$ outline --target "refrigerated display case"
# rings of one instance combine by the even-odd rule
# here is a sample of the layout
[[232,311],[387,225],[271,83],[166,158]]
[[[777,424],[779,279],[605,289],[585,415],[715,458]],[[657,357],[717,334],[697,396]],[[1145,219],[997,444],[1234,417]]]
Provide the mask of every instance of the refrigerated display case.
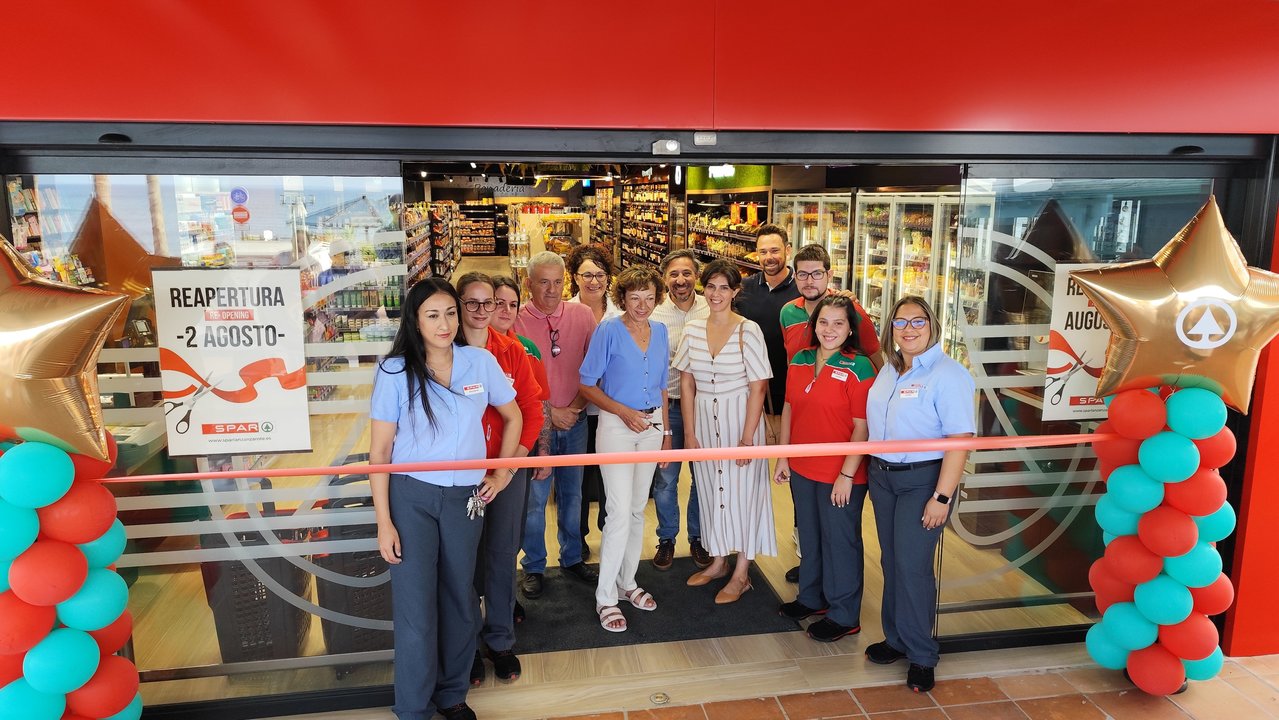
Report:
[[938,310],[940,321],[944,330],[943,351],[966,366],[969,365],[967,348],[963,341],[963,327],[984,324],[986,319],[988,275],[988,259],[992,257],[990,245],[993,209],[993,197],[968,194],[961,202],[958,198],[946,197],[940,201],[941,230],[944,234],[943,271],[943,286]]
[[824,193],[820,194],[783,194],[774,196],[773,222],[788,230],[794,251],[807,244],[821,244],[831,256],[832,288],[843,289],[849,286],[850,239],[852,198],[851,193]]

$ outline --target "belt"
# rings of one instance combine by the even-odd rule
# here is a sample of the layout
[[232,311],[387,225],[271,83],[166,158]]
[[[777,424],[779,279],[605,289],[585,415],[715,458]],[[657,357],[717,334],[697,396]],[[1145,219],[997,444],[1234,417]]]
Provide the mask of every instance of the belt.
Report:
[[943,459],[939,458],[915,462],[901,463],[894,463],[885,461],[877,457],[873,457],[872,462],[874,466],[881,470],[891,472],[914,470],[941,464]]
[[652,407],[644,409],[639,409],[639,412],[646,414],[651,414],[655,412],[660,408],[657,407]]

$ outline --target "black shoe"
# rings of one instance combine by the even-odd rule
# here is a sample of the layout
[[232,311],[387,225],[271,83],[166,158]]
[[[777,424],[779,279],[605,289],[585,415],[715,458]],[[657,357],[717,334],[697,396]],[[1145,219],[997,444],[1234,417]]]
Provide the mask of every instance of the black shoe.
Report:
[[522,592],[526,598],[534,599],[542,595],[543,589],[543,573],[526,573],[523,578],[520,585]]
[[584,537],[581,546],[582,544],[581,556],[584,561],[589,560],[591,554],[591,550],[588,544],[586,542]]
[[514,606],[513,617],[513,624],[521,624],[526,618],[526,612],[522,604],[516,601]]
[[807,606],[796,600],[779,605],[778,614],[782,616],[797,622],[815,615],[824,615],[828,612],[827,608],[815,609]]
[[785,579],[787,582],[797,584],[799,580],[799,573],[800,567],[796,566],[786,572]]
[[664,571],[669,570],[672,566],[675,547],[674,539],[661,539],[658,544],[656,553],[652,560],[652,564],[657,570]]
[[518,679],[521,674],[521,664],[518,658],[510,649],[502,651],[489,651],[488,656],[494,666],[495,674],[499,679],[506,680],[511,680]]
[[845,626],[825,617],[810,625],[807,632],[809,637],[819,642],[833,642],[849,635],[854,635],[860,633],[860,626]]
[[927,692],[931,690],[935,686],[934,673],[934,668],[911,663],[908,670],[906,683],[909,688],[918,693]]
[[699,538],[694,537],[689,539],[690,549],[690,554],[693,559],[696,566],[700,569],[704,569],[711,564],[712,559],[708,552],[703,546]]
[[584,582],[596,582],[598,579],[598,571],[588,565],[584,562],[580,562],[573,565],[562,568],[563,573],[570,575]]
[[895,662],[906,657],[906,654],[893,647],[886,641],[882,641],[870,645],[866,648],[865,653],[870,661],[876,664],[887,665]]
[[475,712],[464,702],[447,708],[440,709],[439,712],[446,720],[478,720]]
[[475,687],[481,685],[485,679],[486,671],[482,656],[477,648],[470,672],[470,686]]

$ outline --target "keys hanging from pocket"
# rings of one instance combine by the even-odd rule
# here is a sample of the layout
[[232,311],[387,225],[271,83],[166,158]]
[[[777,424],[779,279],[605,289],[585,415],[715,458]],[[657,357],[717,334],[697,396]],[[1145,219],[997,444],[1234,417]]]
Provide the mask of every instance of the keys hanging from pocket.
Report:
[[467,514],[470,519],[483,518],[485,512],[486,502],[480,494],[482,490],[477,485],[467,502]]

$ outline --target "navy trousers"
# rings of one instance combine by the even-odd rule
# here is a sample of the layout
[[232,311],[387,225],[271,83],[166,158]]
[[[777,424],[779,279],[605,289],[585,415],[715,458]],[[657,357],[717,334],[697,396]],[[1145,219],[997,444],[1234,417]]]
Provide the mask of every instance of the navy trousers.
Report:
[[478,638],[492,651],[512,650],[515,642],[513,614],[515,602],[516,565],[525,522],[530,472],[529,468],[517,471],[506,488],[486,507],[483,532],[477,557],[475,585],[476,591],[485,598],[484,607],[485,611]]
[[864,549],[861,531],[862,514],[868,486],[853,484],[849,503],[843,508],[832,504],[830,497],[833,486],[806,478],[792,469],[790,482],[795,505],[800,544],[804,553],[800,563],[798,601],[808,607],[816,609],[829,607],[827,617],[842,625],[859,628],[864,576]]

